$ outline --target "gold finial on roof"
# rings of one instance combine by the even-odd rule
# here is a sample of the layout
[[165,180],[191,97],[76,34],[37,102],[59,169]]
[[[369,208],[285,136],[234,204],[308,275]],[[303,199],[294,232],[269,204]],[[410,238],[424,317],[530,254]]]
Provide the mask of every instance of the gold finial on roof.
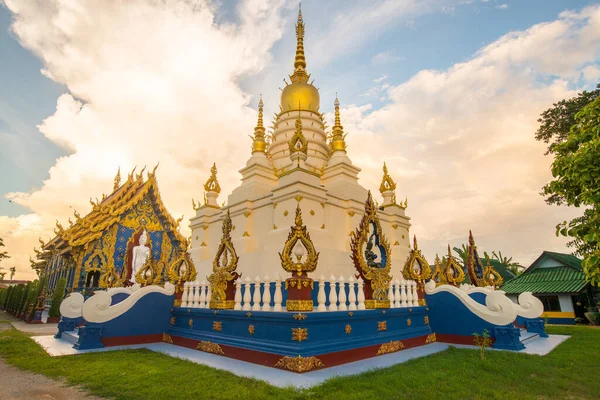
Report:
[[211,174],[209,178],[204,185],[204,189],[208,192],[213,192],[220,193],[221,189],[217,179],[217,171],[216,164],[215,162],[211,168]]
[[305,26],[303,21],[301,9],[301,3],[299,7],[298,17],[296,27],[297,46],[294,64],[294,73],[290,77],[292,83],[308,83],[309,76],[306,71],[306,62],[303,43]]
[[341,123],[339,108],[339,100],[336,92],[336,98],[334,103],[335,111],[335,123],[332,129],[332,138],[330,144],[331,152],[340,151],[346,152],[346,144],[344,139],[345,137]]
[[388,191],[394,191],[396,188],[396,184],[393,180],[388,173],[388,170],[385,162],[384,161],[383,170],[383,175],[381,184],[379,189],[381,193]]
[[118,171],[114,179],[114,184],[113,191],[115,191],[120,185],[121,177],[120,172],[120,168],[119,166]]
[[418,247],[416,235],[414,235],[414,246],[413,246],[415,251],[418,250]]
[[266,148],[265,133],[265,129],[263,123],[263,108],[264,104],[262,99],[262,95],[261,93],[260,98],[258,105],[258,121],[256,126],[254,130],[254,135],[252,147],[252,152],[265,152]]
[[308,149],[308,142],[303,134],[302,129],[302,121],[300,115],[300,111],[296,120],[295,125],[296,130],[294,134],[288,143],[289,147],[290,154],[297,152],[302,152],[306,154]]

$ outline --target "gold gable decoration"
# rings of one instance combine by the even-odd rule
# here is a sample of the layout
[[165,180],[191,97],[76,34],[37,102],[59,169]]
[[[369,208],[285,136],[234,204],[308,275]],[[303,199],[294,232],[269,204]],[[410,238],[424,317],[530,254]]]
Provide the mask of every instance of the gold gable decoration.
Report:
[[[351,233],[351,257],[357,270],[364,280],[370,282],[370,286],[365,288],[365,304],[366,308],[389,308],[390,304],[388,296],[391,266],[391,249],[388,241],[382,230],[380,222],[376,212],[377,209],[369,190],[367,199],[365,203],[365,211],[358,228]],[[374,244],[384,248],[385,256],[385,265],[376,266],[370,265],[365,256],[365,247],[369,252],[373,244],[371,241],[374,234],[379,242]],[[370,227],[373,227],[373,232],[370,236]]]
[[204,185],[204,187],[205,191],[210,192],[214,192],[218,194],[222,191],[221,190],[219,183],[217,179],[217,172],[216,163],[213,163],[213,165],[211,168],[211,174],[209,178]]
[[422,288],[423,282],[430,279],[432,274],[431,268],[419,249],[418,248],[417,240],[415,234],[414,239],[414,246],[410,251],[404,266],[403,273],[403,278],[417,281],[418,285]]
[[496,288],[502,285],[503,281],[503,279],[501,275],[497,272],[493,266],[491,266],[489,257],[486,257],[486,264],[484,276],[486,281],[487,281],[488,286],[492,286],[492,287]]
[[240,276],[236,271],[239,259],[235,250],[231,237],[232,224],[229,208],[223,222],[222,231],[222,237],[213,262],[213,272],[208,278],[211,290],[210,308],[219,309],[233,309],[235,305],[233,298],[233,281]]
[[436,254],[436,257],[434,263],[435,266],[432,274],[431,279],[436,282],[436,285],[439,286],[447,283],[447,282],[441,263],[441,261],[438,254]]
[[[195,280],[197,276],[195,266],[187,250],[189,246],[189,241],[186,240],[182,247],[184,251],[179,251],[174,260],[170,265],[168,269],[168,274],[170,282],[179,287],[183,282],[191,282]],[[161,259],[165,259],[168,260],[168,256],[165,252],[164,244],[163,246],[163,251]]]
[[469,231],[469,241],[467,263],[467,270],[472,284],[478,287],[483,287],[489,285],[485,274],[485,270],[478,255],[477,248],[471,231]]
[[[319,254],[315,249],[315,248],[305,225],[303,224],[299,202],[296,209],[295,221],[295,225],[291,227],[291,231],[284,245],[283,251],[279,254],[282,264],[283,269],[289,272],[294,273],[298,276],[308,272],[313,272],[317,266]],[[292,252],[294,249],[299,240],[307,252],[306,257],[306,261],[302,262],[300,259],[296,261],[293,260]]]
[[449,285],[457,286],[463,282],[465,278],[465,274],[463,269],[451,252],[450,245],[448,245],[448,253],[445,264],[444,269],[444,275],[446,280]]
[[[383,175],[381,184],[379,189],[382,194],[387,191],[394,191],[396,188],[396,184],[388,173],[388,170],[385,162],[384,161],[383,170]],[[408,205],[406,204],[405,208]]]
[[296,130],[294,134],[288,143],[290,154],[297,152],[301,152],[307,155],[308,146],[308,142],[304,135],[302,131],[302,122],[299,114],[296,120],[295,125]]
[[147,260],[137,273],[135,277],[136,281],[142,286],[155,285],[161,282],[162,278],[162,272],[164,265],[160,261],[156,262],[151,254]]

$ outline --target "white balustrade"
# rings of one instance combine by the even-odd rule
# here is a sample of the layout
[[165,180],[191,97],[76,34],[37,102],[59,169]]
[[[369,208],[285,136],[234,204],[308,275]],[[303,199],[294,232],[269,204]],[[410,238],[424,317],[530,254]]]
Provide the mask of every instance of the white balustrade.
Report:
[[390,308],[393,308],[395,303],[394,290],[394,283],[392,278],[389,283],[388,294],[388,298],[390,302]]
[[355,287],[355,280],[353,276],[351,276],[348,281],[349,285],[349,294],[348,298],[349,304],[348,310],[355,310],[357,309],[356,300],[357,302]]
[[345,311],[348,309],[347,306],[347,298],[345,288],[345,281],[343,277],[344,276],[340,276],[338,280],[339,282],[339,294],[338,298],[339,302],[339,308],[338,306],[339,311]]
[[396,279],[395,282],[395,289],[394,294],[395,300],[394,307],[397,308],[401,307],[400,290],[400,283],[399,279]]
[[334,275],[332,274],[329,279],[330,287],[329,300],[329,304],[328,311],[338,311],[337,302],[336,283],[336,279]]
[[408,300],[406,288],[406,282],[403,278],[400,282],[401,288],[401,307],[408,307]]
[[413,305],[413,301],[412,286],[411,281],[406,281],[406,285],[407,301],[407,307],[409,307]]
[[322,274],[319,278],[318,289],[318,297],[317,295],[318,304],[317,311],[327,311],[326,303],[325,286],[325,278]]
[[244,287],[243,303],[244,302],[242,309],[245,310],[250,310],[251,308],[251,293],[250,289],[251,281],[249,277],[246,277]]
[[189,282],[185,282],[183,286],[183,289],[181,307],[188,307],[188,303],[189,289],[190,284]]
[[261,299],[260,286],[260,280],[259,276],[256,276],[254,282],[255,282],[254,289],[254,293],[252,299],[253,304],[251,309],[253,310],[251,311],[260,311],[261,307],[260,306]]
[[205,288],[206,286],[206,282],[204,279],[200,284],[199,290],[200,292],[199,303],[198,307],[201,308],[205,308],[206,298]]
[[242,304],[241,306],[242,300],[241,285],[242,283],[240,278],[238,278],[235,283],[235,291],[234,300],[235,304],[234,306],[234,310],[241,310],[242,308]]
[[207,284],[206,297],[206,303],[204,304],[204,308],[210,308],[210,301],[212,296],[211,285],[210,283]]
[[358,310],[364,310],[366,309],[365,304],[364,285],[364,281],[360,276],[358,279]]
[[268,275],[263,278],[264,282],[263,287],[264,285],[264,290],[262,298],[263,305],[262,306],[262,311],[270,311],[271,307],[270,305],[271,301],[270,286],[271,279]]
[[194,283],[193,287],[194,291],[193,299],[192,308],[200,308],[200,285],[198,282],[194,282]]
[[275,282],[274,306],[273,310],[276,311],[281,311],[282,309],[282,291],[281,287],[282,279],[279,273],[278,272]]
[[417,283],[414,281],[412,281],[412,287],[413,301],[412,305],[414,306],[418,306],[419,305],[418,300]]

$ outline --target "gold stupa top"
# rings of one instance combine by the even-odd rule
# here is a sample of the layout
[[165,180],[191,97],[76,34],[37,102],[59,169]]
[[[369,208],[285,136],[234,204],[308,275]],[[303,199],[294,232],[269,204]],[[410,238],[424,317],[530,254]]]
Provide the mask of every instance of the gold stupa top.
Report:
[[383,175],[381,184],[379,189],[381,193],[388,191],[394,191],[396,188],[396,184],[393,180],[388,173],[388,170],[385,162],[384,161],[383,170]]
[[281,98],[281,107],[282,111],[286,111],[295,110],[296,103],[308,110],[318,112],[320,105],[320,96],[317,88],[308,82],[310,75],[306,70],[306,61],[304,51],[304,38],[305,26],[303,20],[301,9],[300,7],[296,27],[296,34],[297,42],[295,59],[294,64],[294,71],[290,78],[292,83],[287,85],[282,91]]
[[346,144],[344,139],[345,137],[341,123],[339,108],[339,100],[336,92],[336,98],[334,103],[335,111],[335,120],[334,125],[332,129],[332,136],[330,144],[331,152],[340,151],[346,152]]
[[264,103],[263,105],[262,94],[258,106],[258,119],[256,127],[254,129],[254,135],[252,147],[252,152],[266,152],[265,129],[263,123],[263,109]]
[[216,163],[215,162],[211,168],[211,174],[209,178],[204,185],[204,188],[206,192],[213,192],[220,193],[221,189],[216,175],[217,173]]

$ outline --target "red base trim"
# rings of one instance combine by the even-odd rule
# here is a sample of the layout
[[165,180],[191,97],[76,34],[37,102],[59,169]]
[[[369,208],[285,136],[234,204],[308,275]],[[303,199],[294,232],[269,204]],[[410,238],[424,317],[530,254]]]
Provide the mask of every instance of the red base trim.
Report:
[[[355,349],[324,354],[315,356],[327,367],[330,367],[361,360],[375,357],[383,343]],[[275,367],[275,364],[284,356],[280,355],[219,344],[224,353],[222,356],[234,359],[270,367]],[[198,340],[175,336],[171,336],[173,344],[195,350],[199,342]],[[427,336],[421,336],[419,337],[401,340],[404,345],[403,350],[424,345],[426,341]]]
[[[436,332],[436,337],[438,342],[457,344],[468,345],[475,345],[473,336],[466,336],[450,334],[437,334]],[[495,340],[494,338],[490,338],[493,344]]]
[[117,337],[101,338],[101,342],[107,347],[122,345],[142,344],[160,342],[162,339],[162,334],[152,334],[148,335],[144,335],[123,337]]
[[48,318],[46,323],[56,323],[60,322],[60,317],[50,317]]

